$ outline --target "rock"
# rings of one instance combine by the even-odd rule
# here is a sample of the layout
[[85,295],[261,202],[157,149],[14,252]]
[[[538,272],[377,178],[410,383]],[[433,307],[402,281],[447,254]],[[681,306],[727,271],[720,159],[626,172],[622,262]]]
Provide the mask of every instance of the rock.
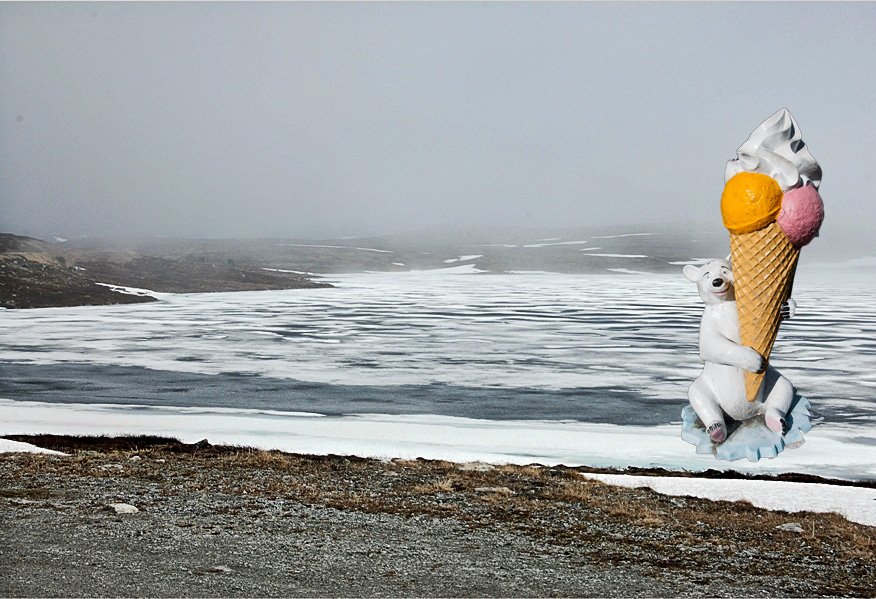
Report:
[[777,525],[775,528],[779,530],[789,531],[791,532],[802,533],[804,530],[802,526],[799,523],[793,522]]
[[117,514],[133,514],[139,512],[139,509],[132,505],[124,503],[112,503],[107,505],[105,509],[108,511],[112,511]]
[[493,493],[505,495],[512,495],[515,493],[510,489],[501,485],[500,487],[478,487],[473,490],[478,493]]
[[97,467],[96,469],[102,471],[124,471],[124,466],[120,464],[110,463],[112,464],[105,464]]
[[211,447],[210,443],[207,439],[203,439],[191,445],[197,449],[202,449]]
[[495,468],[493,465],[482,462],[469,462],[467,463],[463,463],[458,465],[458,469],[464,471],[476,471],[480,472],[493,470]]
[[20,498],[12,498],[8,500],[12,505],[25,506],[37,503],[36,501]]
[[554,468],[543,471],[546,475],[557,478],[562,478],[570,476],[566,471]]
[[211,573],[231,573],[232,569],[226,565],[217,565],[211,567],[204,570],[204,572]]

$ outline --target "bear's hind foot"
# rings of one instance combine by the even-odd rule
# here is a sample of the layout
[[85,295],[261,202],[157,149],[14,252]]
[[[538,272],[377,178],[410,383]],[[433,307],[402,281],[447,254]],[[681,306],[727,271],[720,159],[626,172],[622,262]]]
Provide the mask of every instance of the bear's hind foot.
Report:
[[766,411],[765,418],[766,425],[769,429],[782,435],[786,434],[788,428],[784,413],[774,408],[770,408]]
[[727,437],[725,424],[720,422],[716,422],[709,426],[706,431],[710,438],[714,443],[721,443],[726,440],[726,436]]

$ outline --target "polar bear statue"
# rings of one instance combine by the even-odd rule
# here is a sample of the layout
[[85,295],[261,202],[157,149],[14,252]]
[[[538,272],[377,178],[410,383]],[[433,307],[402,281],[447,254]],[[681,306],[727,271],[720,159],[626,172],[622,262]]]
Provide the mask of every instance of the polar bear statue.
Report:
[[[739,421],[762,415],[768,428],[781,434],[787,433],[785,418],[795,394],[795,389],[789,381],[767,363],[757,351],[741,344],[732,267],[727,259],[717,259],[699,267],[689,265],[684,268],[685,277],[696,284],[705,307],[700,326],[699,344],[700,356],[705,363],[702,374],[689,387],[689,401],[713,442],[721,444],[727,437],[725,415]],[[743,371],[760,373],[766,370],[766,374],[756,400],[750,403],[746,397]],[[790,300],[782,306],[782,318],[790,318],[796,310],[795,302]]]

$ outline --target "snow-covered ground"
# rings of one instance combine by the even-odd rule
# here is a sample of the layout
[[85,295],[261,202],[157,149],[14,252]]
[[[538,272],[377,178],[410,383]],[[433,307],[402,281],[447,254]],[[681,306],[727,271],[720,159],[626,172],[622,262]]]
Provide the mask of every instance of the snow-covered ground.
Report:
[[594,236],[593,239],[612,239],[629,237],[644,236],[648,236],[655,235],[655,233],[627,233],[625,234],[612,235],[602,236]]
[[263,267],[262,270],[272,272],[287,273],[303,275],[310,276],[321,276],[317,273],[313,273],[304,271],[291,270],[272,268]]
[[35,453],[55,455],[67,455],[60,452],[38,447],[32,444],[0,438],[0,453]]
[[591,242],[588,240],[559,241],[555,239],[548,239],[544,240],[540,240],[545,243],[527,244],[523,245],[524,248],[538,248],[558,246],[571,245],[583,245]]
[[313,248],[334,249],[355,250],[380,253],[394,253],[393,251],[387,250],[371,248],[330,245],[301,244],[285,243],[279,243],[278,246],[298,247]]
[[[648,256],[646,255],[619,254],[604,253],[590,253],[589,256],[600,257],[623,258],[648,258]],[[641,274],[647,274],[646,272]]]
[[157,292],[147,289],[115,285],[104,283],[96,283],[97,285],[106,287],[115,292],[130,295],[145,296],[149,296],[157,298],[166,297],[170,294]]
[[852,521],[876,527],[876,489],[809,483],[778,481],[692,478],[688,477],[661,477],[614,474],[583,474],[588,478],[599,480],[608,484],[630,487],[647,487],[666,495],[699,497],[713,500],[734,501],[748,501],[757,507],[775,511],[791,512],[806,511],[825,513],[838,513]]
[[483,257],[482,253],[475,255],[465,255],[450,259],[446,259],[442,262],[450,264],[450,263],[463,262],[472,260]]

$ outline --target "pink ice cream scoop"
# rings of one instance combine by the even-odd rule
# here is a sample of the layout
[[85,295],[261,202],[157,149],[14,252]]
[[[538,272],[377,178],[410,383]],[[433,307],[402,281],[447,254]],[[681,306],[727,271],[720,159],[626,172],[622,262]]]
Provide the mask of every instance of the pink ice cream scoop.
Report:
[[817,234],[824,217],[824,208],[822,200],[816,188],[810,184],[786,192],[782,199],[781,208],[776,221],[792,243],[797,247],[801,247],[809,243]]

